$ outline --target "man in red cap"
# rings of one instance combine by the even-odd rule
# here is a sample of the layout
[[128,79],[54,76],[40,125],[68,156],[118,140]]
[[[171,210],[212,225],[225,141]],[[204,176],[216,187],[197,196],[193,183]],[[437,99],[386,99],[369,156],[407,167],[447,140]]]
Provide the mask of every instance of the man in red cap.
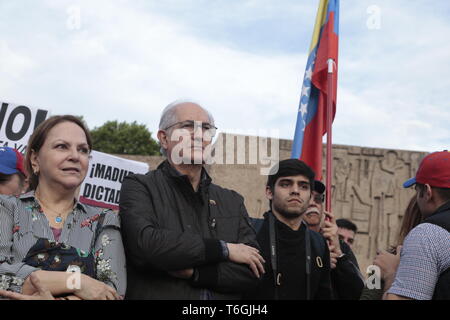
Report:
[[9,195],[20,195],[26,188],[26,173],[23,166],[23,158],[22,154],[15,149],[8,147],[0,147],[0,194]]
[[404,183],[404,188],[415,186],[417,197],[417,203],[422,214],[424,221],[412,230],[405,239],[400,257],[400,263],[394,281],[385,298],[392,300],[405,299],[428,300],[450,300],[450,151],[429,153],[422,161],[415,176]]

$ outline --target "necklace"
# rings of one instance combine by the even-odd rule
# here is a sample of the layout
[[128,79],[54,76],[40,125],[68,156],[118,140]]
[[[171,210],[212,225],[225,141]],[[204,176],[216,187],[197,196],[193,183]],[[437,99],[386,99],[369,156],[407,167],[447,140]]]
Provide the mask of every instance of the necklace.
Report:
[[42,205],[46,207],[46,209],[53,212],[57,214],[57,215],[58,216],[54,217],[54,221],[58,224],[62,223],[63,222],[62,213],[67,212],[72,206],[72,205],[61,212],[57,211],[56,211],[52,209],[48,206],[36,195],[35,194],[36,199],[37,199],[42,211]]

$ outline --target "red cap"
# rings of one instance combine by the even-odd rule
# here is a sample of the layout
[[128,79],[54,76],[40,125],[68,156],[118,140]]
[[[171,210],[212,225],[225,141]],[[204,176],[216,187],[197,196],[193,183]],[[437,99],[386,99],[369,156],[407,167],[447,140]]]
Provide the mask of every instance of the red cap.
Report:
[[402,185],[407,188],[417,183],[422,184],[428,184],[432,187],[443,188],[450,188],[450,152],[446,150],[444,151],[431,153],[424,157],[420,164],[417,172],[415,177],[408,180]]

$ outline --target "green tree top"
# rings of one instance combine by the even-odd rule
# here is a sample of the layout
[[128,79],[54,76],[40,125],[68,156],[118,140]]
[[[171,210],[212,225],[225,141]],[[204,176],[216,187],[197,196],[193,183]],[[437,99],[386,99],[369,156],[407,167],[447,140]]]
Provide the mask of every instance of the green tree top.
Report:
[[139,124],[135,121],[132,123],[120,122],[116,121],[108,121],[101,126],[94,128],[91,132],[94,150],[107,153],[118,154],[147,155],[159,155],[159,145],[151,136],[151,132],[147,129],[146,125]]

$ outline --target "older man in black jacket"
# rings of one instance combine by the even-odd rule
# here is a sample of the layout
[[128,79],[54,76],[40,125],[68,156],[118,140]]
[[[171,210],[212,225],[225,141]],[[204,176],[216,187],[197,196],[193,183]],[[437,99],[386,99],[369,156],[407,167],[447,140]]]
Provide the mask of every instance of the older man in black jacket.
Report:
[[339,240],[338,229],[334,215],[330,212],[325,212],[323,204],[325,195],[325,186],[321,181],[315,180],[314,187],[310,203],[303,217],[303,219],[308,225],[311,230],[321,233],[327,240],[331,258],[331,280],[333,292],[333,299],[340,300],[359,300],[364,286],[364,279],[359,269],[357,260],[350,247],[343,241]]
[[163,153],[167,156],[167,160],[145,175],[131,175],[125,179],[122,186],[120,204],[124,241],[127,257],[128,284],[126,298],[131,299],[235,299],[258,284],[258,279],[264,271],[263,265],[264,261],[260,254],[254,231],[250,225],[243,199],[237,192],[225,189],[213,184],[203,165],[207,148],[215,132],[214,121],[210,113],[195,102],[172,102],[163,112],[159,126],[158,137]]

